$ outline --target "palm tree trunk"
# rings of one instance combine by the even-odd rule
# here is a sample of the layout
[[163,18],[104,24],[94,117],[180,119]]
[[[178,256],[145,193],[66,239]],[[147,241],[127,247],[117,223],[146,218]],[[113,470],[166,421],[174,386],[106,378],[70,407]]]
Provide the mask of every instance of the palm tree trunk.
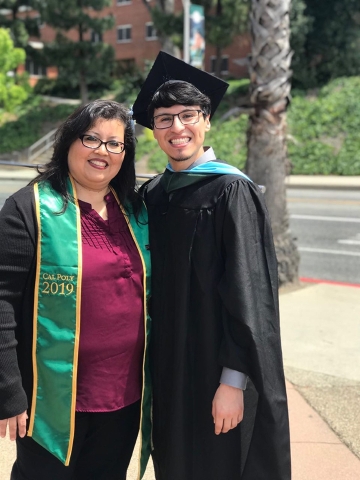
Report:
[[271,219],[275,245],[278,261],[280,285],[298,281],[299,255],[289,228],[289,219],[286,202],[286,194],[285,181],[287,161],[286,130],[286,108],[289,100],[291,71],[290,66],[292,54],[289,41],[290,37],[289,14],[290,0],[252,0],[251,20],[252,50],[249,64],[251,85],[250,90],[250,100],[255,112],[249,116],[248,139],[248,154],[246,168],[248,175],[257,183],[266,186],[265,197]]

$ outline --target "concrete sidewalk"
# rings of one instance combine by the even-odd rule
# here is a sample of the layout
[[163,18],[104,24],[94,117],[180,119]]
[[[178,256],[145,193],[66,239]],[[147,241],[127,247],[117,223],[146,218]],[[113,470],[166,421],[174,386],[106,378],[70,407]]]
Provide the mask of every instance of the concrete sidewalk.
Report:
[[[304,399],[297,391],[294,386],[288,383],[288,396],[290,420],[292,466],[292,480],[359,480],[360,476],[360,461],[340,440],[319,415]],[[271,478],[269,476],[269,480],[276,480]]]
[[359,412],[360,399],[360,286],[346,286],[338,284],[318,283],[320,284],[303,284],[301,289],[283,291],[280,296],[281,327],[285,373],[288,383],[293,473],[293,480],[360,480],[360,418]]
[[[304,285],[295,290],[288,289],[280,293],[280,304],[284,361],[287,380],[290,420],[293,480],[360,480],[360,417],[358,412],[360,403],[360,288],[356,287],[320,283]],[[14,457],[14,445],[7,440],[0,439],[0,480],[9,480],[9,473]],[[127,480],[136,480],[138,458],[134,454]],[[152,466],[149,464],[144,480],[154,480]]]

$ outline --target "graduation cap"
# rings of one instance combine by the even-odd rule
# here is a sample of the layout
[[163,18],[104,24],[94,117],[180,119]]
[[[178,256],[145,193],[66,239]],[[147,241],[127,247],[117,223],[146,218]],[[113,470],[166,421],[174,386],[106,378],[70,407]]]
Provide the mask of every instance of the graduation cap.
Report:
[[183,81],[192,84],[201,92],[209,97],[211,102],[211,118],[219,104],[227,89],[229,84],[222,80],[166,53],[161,51],[158,55],[143,85],[133,106],[133,117],[137,123],[151,129],[153,128],[148,117],[148,107],[154,95],[163,84],[171,80]]

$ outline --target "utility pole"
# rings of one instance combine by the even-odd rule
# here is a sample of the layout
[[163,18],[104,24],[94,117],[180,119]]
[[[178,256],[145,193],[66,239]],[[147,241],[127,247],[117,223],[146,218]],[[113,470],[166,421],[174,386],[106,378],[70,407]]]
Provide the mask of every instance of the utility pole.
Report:
[[190,59],[189,47],[190,39],[190,0],[182,0],[184,12],[184,17],[183,38],[183,60],[187,63],[189,63]]

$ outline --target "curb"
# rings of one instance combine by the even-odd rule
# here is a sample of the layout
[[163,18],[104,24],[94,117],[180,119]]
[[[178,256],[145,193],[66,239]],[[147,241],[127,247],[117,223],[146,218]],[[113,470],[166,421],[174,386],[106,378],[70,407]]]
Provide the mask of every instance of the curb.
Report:
[[308,175],[310,176],[302,175],[291,175],[285,178],[285,185],[287,189],[295,188],[308,189],[325,189],[348,190],[360,190],[360,176],[325,176]]
[[[360,176],[317,176],[313,175],[309,176],[303,175],[292,175],[285,178],[285,185],[287,189],[322,189],[345,190],[360,190]],[[28,180],[34,178],[37,174],[36,168],[31,168],[23,166],[14,166],[10,165],[2,166],[0,164],[0,180]],[[143,178],[150,178],[150,174],[141,172],[137,172],[137,176]]]

